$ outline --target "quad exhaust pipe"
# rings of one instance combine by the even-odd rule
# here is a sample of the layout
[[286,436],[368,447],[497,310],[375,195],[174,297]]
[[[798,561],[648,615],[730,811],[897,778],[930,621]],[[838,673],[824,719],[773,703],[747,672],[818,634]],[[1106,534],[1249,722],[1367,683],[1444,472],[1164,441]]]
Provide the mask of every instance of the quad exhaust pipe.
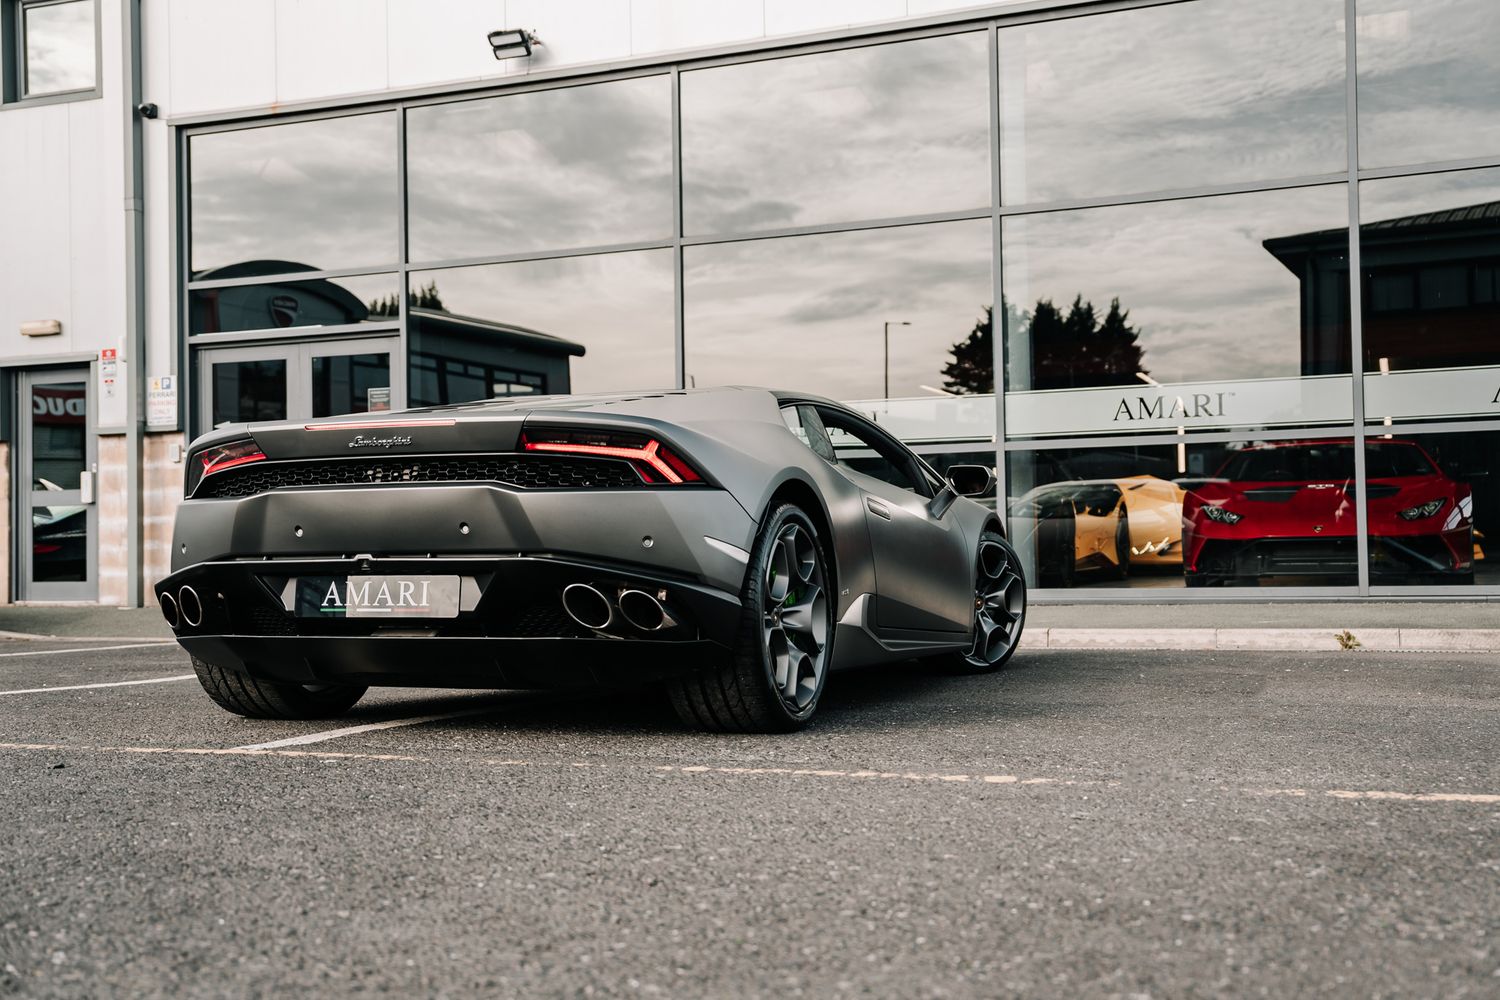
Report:
[[564,588],[562,594],[562,601],[564,609],[575,622],[591,630],[604,632],[612,622],[614,617],[612,604],[601,590],[591,585],[582,583],[573,583]]
[[203,605],[195,589],[190,586],[185,585],[179,591],[177,602],[182,622],[188,626],[196,628],[203,623]]
[[181,621],[180,609],[177,601],[169,592],[163,591],[159,596],[160,609],[167,623],[174,631],[179,628]]
[[636,588],[621,588],[613,601],[601,587],[585,583],[572,583],[562,590],[562,606],[572,620],[590,631],[612,633],[618,632],[617,620],[621,620],[637,632],[655,632],[676,625],[676,621],[668,612],[663,602],[666,597],[665,589],[654,594]]
[[618,598],[618,604],[621,614],[627,622],[637,629],[646,632],[655,632],[667,626],[671,621],[659,599],[647,592],[635,589],[622,590]]

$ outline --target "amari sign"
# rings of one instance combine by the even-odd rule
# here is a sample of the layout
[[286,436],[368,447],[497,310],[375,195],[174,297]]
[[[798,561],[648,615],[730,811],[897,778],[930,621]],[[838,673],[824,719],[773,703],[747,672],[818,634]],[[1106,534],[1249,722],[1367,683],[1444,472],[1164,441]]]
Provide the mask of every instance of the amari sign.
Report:
[[1352,384],[1350,376],[1314,377],[1128,386],[1013,392],[1005,396],[1006,433],[1011,437],[1077,435],[1136,431],[1274,426],[1347,422],[1352,419]]
[[1500,414],[1500,366],[1483,366],[1397,372],[1367,375],[1364,380],[1366,414],[1369,419],[1434,417],[1489,416]]

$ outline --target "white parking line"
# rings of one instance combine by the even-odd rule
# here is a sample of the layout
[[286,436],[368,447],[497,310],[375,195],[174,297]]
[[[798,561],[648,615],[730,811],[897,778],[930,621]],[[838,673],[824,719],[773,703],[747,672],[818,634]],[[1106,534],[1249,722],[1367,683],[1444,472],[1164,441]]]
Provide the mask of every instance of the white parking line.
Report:
[[0,690],[0,696],[47,693],[128,686],[166,683],[194,679],[196,675],[189,674],[129,681],[96,683],[80,685],[47,687],[27,689]]
[[13,657],[55,655],[75,653],[80,653],[176,645],[173,640],[158,640],[154,641],[108,646],[99,646],[89,647],[0,653],[0,657]]
[[362,733],[412,726],[482,714],[496,710],[497,705],[491,704],[484,707],[454,712],[392,720],[348,727],[233,748],[237,750],[268,750],[286,747],[310,745]]

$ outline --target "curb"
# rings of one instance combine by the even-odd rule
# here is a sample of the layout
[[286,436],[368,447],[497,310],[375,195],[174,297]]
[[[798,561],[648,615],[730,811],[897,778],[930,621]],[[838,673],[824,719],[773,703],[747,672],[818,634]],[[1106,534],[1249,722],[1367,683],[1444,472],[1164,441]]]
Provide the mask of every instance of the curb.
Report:
[[1020,644],[1022,648],[1081,649],[1140,649],[1226,651],[1339,651],[1346,648],[1338,636],[1352,635],[1353,649],[1380,651],[1500,652],[1500,629],[1417,629],[1379,628],[1354,630],[1314,629],[1231,629],[1128,629],[1044,628],[1024,631]]

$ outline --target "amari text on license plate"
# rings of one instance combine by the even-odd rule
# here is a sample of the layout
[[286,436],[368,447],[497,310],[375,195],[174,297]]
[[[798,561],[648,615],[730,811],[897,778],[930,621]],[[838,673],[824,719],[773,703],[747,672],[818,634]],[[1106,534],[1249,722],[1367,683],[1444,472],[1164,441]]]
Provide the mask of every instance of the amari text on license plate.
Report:
[[455,618],[460,610],[460,577],[453,575],[372,575],[299,578],[295,580],[290,610],[301,617],[391,618]]

